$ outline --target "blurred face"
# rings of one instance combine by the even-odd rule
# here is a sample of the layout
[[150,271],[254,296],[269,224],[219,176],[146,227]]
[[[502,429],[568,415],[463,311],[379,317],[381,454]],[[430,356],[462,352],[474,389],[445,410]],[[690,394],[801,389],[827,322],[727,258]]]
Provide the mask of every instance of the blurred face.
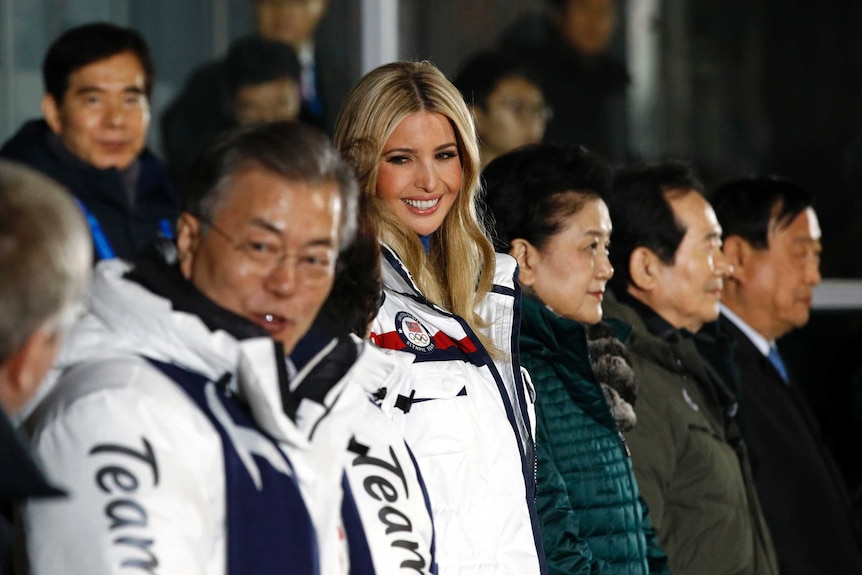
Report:
[[283,120],[290,121],[296,120],[299,114],[301,103],[299,85],[291,79],[283,78],[269,82],[241,87],[236,93],[235,102],[235,114],[237,123],[242,125]]
[[534,84],[522,77],[517,76],[502,80],[496,89],[488,98],[486,109],[474,108],[477,125],[477,131],[483,148],[490,159],[524,145],[538,143],[542,140],[549,116],[549,109],[544,100],[541,90]]
[[599,54],[607,48],[613,34],[616,22],[615,0],[568,0],[559,15],[559,24],[565,38],[581,53],[588,56]]
[[320,20],[324,15],[327,5],[327,0],[255,0],[255,13],[257,28],[260,35],[266,39],[290,44],[298,51],[304,44],[312,39]]
[[791,221],[787,227],[778,230],[773,219],[770,225],[767,249],[753,249],[749,255],[750,259],[742,269],[742,287],[748,300],[756,303],[743,319],[768,339],[777,339],[793,329],[801,327],[808,323],[813,290],[821,281],[819,270],[821,247],[821,231],[816,214],[812,208],[807,208]]
[[392,133],[384,146],[379,163],[376,189],[377,195],[402,222],[420,236],[430,235],[440,227],[453,205],[460,190],[462,179],[462,169],[454,130],[450,121],[440,113],[418,112],[405,117]]
[[721,249],[721,228],[712,208],[702,195],[694,191],[681,195],[670,195],[670,204],[676,218],[687,231],[675,255],[674,265],[658,264],[658,283],[649,306],[673,326],[696,332],[706,323],[718,318],[720,300],[724,277],[728,275],[728,267]]
[[143,68],[137,57],[129,51],[90,64],[72,72],[62,102],[57,102],[48,94],[43,100],[43,112],[50,129],[59,136],[66,147],[81,160],[100,169],[111,168],[125,169],[134,161],[144,148],[150,120],[150,112],[148,99],[145,93],[145,76]]
[[337,184],[333,182],[314,184],[288,181],[272,172],[258,168],[250,168],[235,174],[230,180],[227,195],[219,206],[211,226],[204,228],[203,222],[187,213],[182,215],[178,227],[178,242],[181,271],[201,292],[218,305],[261,326],[289,352],[309,328],[332,287],[338,246],[341,203]]
[[597,323],[602,317],[602,302],[606,284],[614,273],[608,257],[608,249],[611,232],[611,222],[607,206],[601,199],[591,199],[579,211],[568,217],[564,228],[550,239],[540,250],[535,248],[527,271],[522,264],[522,283],[531,287],[542,302],[562,316],[587,324]]

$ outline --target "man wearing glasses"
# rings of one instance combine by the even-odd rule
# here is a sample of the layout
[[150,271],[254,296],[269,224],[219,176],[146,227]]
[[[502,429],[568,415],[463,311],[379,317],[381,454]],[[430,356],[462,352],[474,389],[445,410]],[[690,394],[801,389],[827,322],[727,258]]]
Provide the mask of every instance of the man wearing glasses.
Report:
[[332,453],[347,446],[354,407],[366,401],[360,389],[338,383],[311,398],[291,390],[288,380],[292,365],[286,357],[310,326],[332,287],[337,254],[352,241],[358,190],[350,170],[322,134],[301,124],[276,123],[239,129],[224,136],[204,152],[190,181],[176,241],[144,252],[130,265],[116,259],[97,266],[86,316],[75,325],[54,369],[54,390],[25,424],[50,477],[71,493],[65,501],[28,504],[23,515],[31,573],[109,574],[131,569],[154,573],[340,573],[347,553],[343,536],[338,533],[341,498],[342,459]]
[[486,167],[494,158],[522,146],[541,142],[548,122],[552,115],[552,111],[545,101],[539,80],[529,68],[513,61],[508,55],[495,51],[482,51],[469,58],[461,67],[454,81],[474,115],[479,139],[482,168]]

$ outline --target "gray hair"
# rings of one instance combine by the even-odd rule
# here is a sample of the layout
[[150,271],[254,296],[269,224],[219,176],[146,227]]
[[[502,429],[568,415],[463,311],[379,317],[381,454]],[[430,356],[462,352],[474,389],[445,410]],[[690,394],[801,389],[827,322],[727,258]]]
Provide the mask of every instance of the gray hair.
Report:
[[39,329],[63,330],[74,318],[74,313],[88,286],[93,258],[91,237],[81,211],[67,192],[52,180],[30,169],[12,162],[0,160],[0,271],[0,365]]
[[332,182],[338,186],[342,207],[339,240],[341,252],[350,246],[356,233],[359,189],[352,169],[322,132],[305,124],[288,122],[271,122],[232,129],[216,139],[196,160],[184,191],[184,210],[208,222],[212,221],[220,205],[227,195],[231,177],[249,166],[257,166],[281,176],[288,181],[314,184]]

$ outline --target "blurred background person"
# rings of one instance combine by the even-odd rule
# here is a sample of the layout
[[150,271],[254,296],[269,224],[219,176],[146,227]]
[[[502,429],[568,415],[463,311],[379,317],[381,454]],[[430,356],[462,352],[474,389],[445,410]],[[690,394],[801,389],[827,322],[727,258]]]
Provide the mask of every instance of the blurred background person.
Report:
[[[336,57],[330,47],[315,39],[318,27],[328,7],[329,0],[249,0],[252,7],[256,34],[266,40],[286,44],[293,48],[299,60],[301,68],[300,80],[302,99],[299,120],[318,127],[331,134],[340,106],[350,87],[350,77],[342,60]],[[226,61],[222,58],[199,67],[191,73],[183,89],[165,111],[161,120],[162,145],[175,182],[181,182],[188,169],[189,159],[185,152],[192,146],[196,151],[203,147],[202,141],[223,130],[230,115],[222,107],[222,97],[227,92]]]
[[544,99],[538,78],[524,65],[515,63],[511,58],[497,51],[484,51],[474,55],[463,64],[453,81],[464,97],[475,118],[480,149],[481,165],[486,166],[496,157],[524,145],[541,142],[548,121],[552,115],[552,111]]
[[254,17],[258,33],[265,39],[282,42],[291,45],[298,55],[302,68],[302,105],[301,120],[332,133],[341,105],[351,86],[344,63],[338,59],[330,48],[316,39],[319,25],[328,8],[330,0],[252,0],[254,7]]
[[64,493],[51,485],[24,446],[10,420],[34,395],[53,361],[66,327],[74,320],[79,303],[85,293],[90,276],[92,253],[91,241],[84,218],[68,193],[50,179],[28,168],[8,161],[0,161],[0,310],[0,573],[12,573],[9,553],[12,546],[11,526],[13,506],[27,499],[58,496]]
[[[775,341],[808,323],[813,291],[820,282],[821,231],[812,194],[791,181],[766,177],[735,180],[720,185],[710,197],[723,231],[725,256],[732,269],[724,285],[720,320],[717,327],[735,343],[734,363],[739,379],[739,402],[746,440],[750,447],[753,474],[764,514],[768,522],[783,574],[834,573],[862,573],[862,541],[843,479],[820,432],[820,427],[795,377],[785,365]],[[837,383],[824,379],[815,384],[829,387]],[[721,371],[721,361],[713,365]]]
[[[236,126],[263,121],[296,120],[301,112],[301,67],[294,48],[288,44],[253,35],[238,39],[230,45],[226,58],[218,63],[222,81],[217,85],[207,87],[218,91],[199,95],[198,108],[173,108],[164,114],[162,123],[163,141],[171,175],[177,185],[182,186],[194,159],[213,138],[221,132]],[[174,114],[185,114],[182,118]]]
[[180,198],[170,184],[163,163],[145,147],[150,121],[149,97],[153,84],[153,68],[148,46],[137,31],[105,23],[92,23],[69,29],[53,42],[43,62],[42,70],[45,92],[42,101],[43,120],[29,120],[0,150],[0,156],[24,163],[48,175],[63,185],[74,195],[87,218],[93,236],[96,259],[132,258],[139,249],[159,237],[173,238]]
[[524,63],[538,75],[545,98],[554,112],[544,136],[544,141],[585,145],[589,149],[619,162],[627,157],[627,124],[626,91],[629,80],[625,68],[607,52],[616,27],[616,0],[545,0],[546,11],[540,15],[530,14],[512,24],[501,36],[501,46],[510,57]]
[[623,433],[636,425],[635,404],[638,386],[619,338],[628,336],[628,327],[617,322],[613,329],[601,322],[603,294],[614,271],[607,256],[612,227],[605,199],[611,184],[611,168],[604,160],[577,146],[533,145],[500,156],[483,171],[489,215],[494,224],[495,248],[518,259],[519,279],[524,291],[520,340],[521,358],[536,389],[537,505],[549,574],[596,573],[667,573],[667,558],[660,548],[640,495]]
[[496,255],[477,214],[479,183],[479,157],[472,117],[459,91],[429,62],[396,62],[371,70],[354,89],[343,108],[335,134],[336,144],[355,166],[363,193],[371,198],[374,221],[383,244],[381,261],[385,299],[372,325],[370,339],[380,347],[404,351],[416,357],[411,369],[412,389],[396,405],[402,412],[396,415],[426,481],[435,527],[436,553],[441,574],[540,574],[544,560],[534,505],[534,450],[522,376],[513,347],[517,304],[514,260],[507,255]]
[[301,103],[301,66],[293,48],[286,44],[267,40],[257,36],[249,36],[232,43],[226,59],[227,106],[233,126],[272,121],[294,121],[299,118]]

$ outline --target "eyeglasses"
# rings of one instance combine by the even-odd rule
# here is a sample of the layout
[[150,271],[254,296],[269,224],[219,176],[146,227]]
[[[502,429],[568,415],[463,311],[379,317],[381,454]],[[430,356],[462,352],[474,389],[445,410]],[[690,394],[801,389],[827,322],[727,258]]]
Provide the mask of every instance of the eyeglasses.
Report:
[[314,286],[324,283],[333,277],[336,257],[335,250],[329,245],[316,245],[309,248],[305,253],[291,255],[285,247],[282,239],[276,240],[272,238],[264,239],[257,238],[239,241],[234,239],[231,235],[209,220],[198,217],[205,228],[210,228],[227,241],[235,249],[240,252],[245,259],[260,275],[265,276],[271,273],[286,262],[290,262],[295,271],[298,281],[305,285]]
[[545,123],[552,118],[553,112],[551,108],[543,102],[541,103],[532,103],[514,99],[505,99],[498,103],[519,118],[523,120],[540,120]]

